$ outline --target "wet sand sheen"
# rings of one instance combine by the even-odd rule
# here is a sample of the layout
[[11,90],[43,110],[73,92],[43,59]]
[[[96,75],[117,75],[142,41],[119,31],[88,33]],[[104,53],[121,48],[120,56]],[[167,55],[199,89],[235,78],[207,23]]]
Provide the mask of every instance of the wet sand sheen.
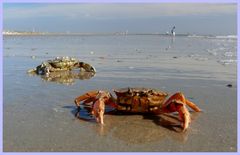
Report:
[[[97,152],[102,151],[106,152],[113,151],[146,151],[150,152],[161,151],[167,152],[188,151],[237,151],[237,115],[236,64],[232,64],[225,66],[219,63],[209,55],[205,55],[209,60],[199,61],[189,57],[187,53],[176,53],[181,46],[176,43],[170,53],[156,53],[154,49],[158,46],[165,46],[165,44],[158,45],[155,43],[150,44],[151,40],[157,38],[147,38],[150,40],[145,47],[138,47],[146,50],[140,53],[127,44],[124,48],[125,54],[112,56],[113,48],[108,46],[108,38],[99,50],[100,51],[108,47],[109,50],[102,53],[98,53],[94,50],[95,54],[83,53],[68,53],[80,58],[82,54],[85,62],[89,62],[95,66],[97,70],[97,75],[88,80],[80,80],[76,79],[70,86],[54,82],[49,82],[38,76],[30,76],[26,74],[27,69],[31,68],[46,59],[58,54],[57,50],[51,50],[48,44],[35,50],[36,59],[31,59],[30,55],[28,56],[12,56],[11,53],[17,54],[24,49],[16,45],[10,40],[6,40],[4,46],[12,48],[8,50],[4,50],[4,115],[4,131],[3,135],[4,151],[32,151],[36,152],[39,151],[82,152],[86,151]],[[192,122],[188,131],[184,133],[177,132],[180,130],[178,126],[172,127],[167,124],[170,117],[164,115],[158,116],[128,115],[105,115],[105,126],[101,127],[92,120],[88,121],[76,119],[74,116],[75,108],[73,101],[75,97],[89,90],[98,89],[103,89],[111,91],[114,88],[126,87],[127,86],[135,87],[136,86],[150,87],[160,89],[170,93],[181,91],[201,108],[204,109],[202,113],[191,112],[192,118]],[[126,41],[118,38],[111,44],[119,43],[123,45]],[[190,40],[176,38],[176,42],[180,41],[186,44]],[[86,45],[75,47],[80,51],[86,50]],[[94,46],[88,46],[88,53],[93,48],[100,48],[96,45]],[[22,44],[27,44],[31,41],[26,37]],[[48,49],[49,56],[41,51],[44,48]],[[140,44],[143,38],[135,38],[133,43],[139,41]],[[95,43],[90,39],[84,43],[86,44]],[[60,40],[55,42],[59,45],[65,40]],[[130,60],[121,57],[128,54]],[[139,59],[139,57],[148,57],[148,60]],[[204,40],[196,40],[196,42],[204,43]],[[228,45],[227,40],[220,42]],[[169,38],[160,38],[166,42]],[[231,88],[227,87],[228,83],[232,84]],[[210,63],[215,65],[206,68]],[[101,54],[105,58],[98,58]],[[179,58],[172,58],[175,54]],[[191,49],[184,47],[186,51]],[[138,53],[138,55],[132,55],[132,53]],[[119,47],[119,51],[124,50]],[[198,55],[201,55],[200,49]],[[185,63],[190,63],[190,66]]]

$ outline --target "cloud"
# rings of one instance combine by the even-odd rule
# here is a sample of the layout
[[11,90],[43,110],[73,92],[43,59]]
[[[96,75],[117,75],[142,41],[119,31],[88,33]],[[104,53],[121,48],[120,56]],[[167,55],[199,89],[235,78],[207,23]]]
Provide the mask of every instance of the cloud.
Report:
[[157,3],[151,4],[152,3],[146,4],[88,4],[84,3],[82,4],[57,4],[39,5],[39,7],[17,7],[15,4],[14,7],[3,7],[3,20],[9,19],[13,19],[47,17],[57,17],[75,19],[82,19],[80,18],[89,19],[101,19],[124,18],[144,18],[166,16],[172,16],[195,15],[223,14],[237,14],[237,4],[223,4],[191,3],[163,3],[155,4]]

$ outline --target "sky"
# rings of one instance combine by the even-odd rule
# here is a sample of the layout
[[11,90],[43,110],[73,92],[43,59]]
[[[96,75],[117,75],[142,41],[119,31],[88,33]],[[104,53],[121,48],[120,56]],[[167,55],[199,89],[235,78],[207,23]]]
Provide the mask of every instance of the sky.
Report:
[[224,3],[220,4],[212,3],[144,3],[128,3],[130,4],[120,3],[105,4],[69,3],[60,4],[50,3],[3,3],[3,29],[6,30],[25,31],[54,32],[101,33],[111,33],[128,31],[128,33],[165,33],[170,31],[173,26],[175,26],[176,34],[184,34],[188,33],[192,34],[209,35],[237,35],[237,4],[231,3]]

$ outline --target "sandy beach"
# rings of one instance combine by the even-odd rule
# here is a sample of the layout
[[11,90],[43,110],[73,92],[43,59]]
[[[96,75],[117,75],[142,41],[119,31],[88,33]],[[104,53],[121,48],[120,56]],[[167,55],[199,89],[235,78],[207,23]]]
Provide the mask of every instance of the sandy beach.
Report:
[[[3,152],[10,152],[133,152],[237,152],[237,39],[226,36],[218,37],[194,36],[165,36],[157,35],[85,36],[73,35],[49,36],[3,36],[3,47],[3,139]],[[170,118],[165,115],[154,116],[140,115],[105,115],[105,125],[102,127],[93,120],[81,120],[74,117],[76,110],[74,103],[74,98],[90,90],[103,89],[113,93],[113,89],[124,87],[144,87],[160,89],[171,94],[181,91],[204,111],[200,113],[191,111],[192,121],[188,130],[182,133],[180,128],[166,125],[165,120]],[[93,65],[97,71],[96,75],[85,80],[77,79],[68,79],[67,83],[60,79],[47,80],[38,76],[32,76],[26,73],[28,69],[34,68],[43,61],[54,58],[57,56],[71,56]],[[82,118],[89,118],[83,109],[81,113]]]

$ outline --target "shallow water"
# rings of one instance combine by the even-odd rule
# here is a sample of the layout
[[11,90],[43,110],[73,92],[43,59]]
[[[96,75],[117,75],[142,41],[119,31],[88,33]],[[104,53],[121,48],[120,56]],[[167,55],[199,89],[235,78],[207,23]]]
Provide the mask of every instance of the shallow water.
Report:
[[[237,44],[236,39],[224,38],[212,38],[179,36],[174,38],[165,36],[139,36],[4,36],[3,46],[3,78],[4,128],[3,139],[4,151],[91,151],[149,151],[162,151],[166,152],[189,151],[237,151],[237,92],[236,49]],[[164,123],[168,116],[116,115],[105,115],[105,126],[101,127],[92,120],[78,120],[73,116],[76,110],[73,101],[75,97],[89,90],[96,89],[103,89],[111,91],[115,88],[140,86],[160,89],[170,93],[181,91],[201,108],[205,111],[201,113],[192,113],[192,122],[189,130],[185,133],[179,133],[180,128],[176,127],[172,128]],[[57,56],[72,56],[94,65],[97,71],[95,76],[87,80],[72,79],[71,85],[55,81],[48,82],[39,76],[31,76],[26,73],[28,69],[33,68],[45,60],[51,59]],[[82,111],[82,117],[86,116],[86,112]],[[231,88],[226,86],[232,84]]]

